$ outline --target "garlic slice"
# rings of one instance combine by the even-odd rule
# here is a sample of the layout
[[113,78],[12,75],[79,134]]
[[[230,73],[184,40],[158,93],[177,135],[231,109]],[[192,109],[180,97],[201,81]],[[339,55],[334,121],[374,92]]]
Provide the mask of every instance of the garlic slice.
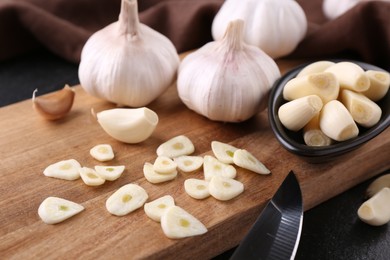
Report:
[[222,176],[228,178],[235,178],[236,176],[236,169],[231,165],[221,162],[217,159],[212,156],[208,155],[207,154],[204,158],[203,169],[204,167],[204,177],[206,181],[210,181],[213,176]]
[[109,181],[113,181],[117,179],[121,176],[125,169],[125,167],[124,165],[116,166],[104,166],[98,165],[94,167],[94,168],[97,174],[102,178]]
[[224,201],[230,200],[236,197],[244,191],[244,184],[234,179],[224,177],[220,176],[213,176],[210,181],[209,186],[210,195],[219,200]]
[[370,197],[374,196],[374,195],[382,189],[386,187],[390,188],[390,174],[386,174],[377,178],[368,186],[367,191],[367,195]]
[[368,200],[361,205],[358,210],[358,217],[364,222],[370,225],[376,226],[380,226],[385,224],[390,221],[390,208],[389,204],[390,198],[390,188],[386,187],[381,189],[381,190]]
[[153,164],[149,163],[146,162],[143,167],[143,169],[144,177],[151,183],[155,184],[164,182],[172,180],[176,178],[178,172],[176,170],[168,174],[161,174],[153,170]]
[[184,183],[184,187],[187,194],[193,198],[198,199],[204,199],[210,196],[209,190],[208,185],[209,187],[209,182],[206,182],[208,181],[198,179],[190,178],[191,179],[186,179]]
[[97,186],[101,185],[105,183],[105,179],[100,176],[94,169],[86,167],[83,167],[79,169],[79,171],[80,175],[84,183],[89,186]]
[[174,137],[160,145],[157,149],[156,152],[158,156],[166,156],[170,158],[173,158],[178,157],[184,155],[189,155],[193,153],[195,149],[194,145],[193,144],[189,138],[183,135],[179,135],[179,136]]
[[139,143],[146,140],[151,136],[155,129],[158,123],[158,115],[153,111],[145,107],[132,109],[130,108],[118,108],[106,110],[97,113],[97,118],[98,122],[105,132],[109,135],[115,139],[125,143]]
[[65,220],[79,213],[84,210],[83,206],[74,202],[62,198],[54,197],[48,197],[41,203],[38,209],[38,214],[44,223],[49,224],[56,224]]
[[148,199],[148,195],[146,191],[139,185],[130,183],[123,186],[113,193],[106,201],[106,209],[112,214],[118,216],[122,216],[126,215],[143,206],[147,199]]
[[238,148],[237,148],[233,146],[222,142],[216,141],[212,141],[211,143],[211,147],[214,154],[217,159],[222,162],[227,164],[231,164],[233,163],[233,159],[234,153]]
[[354,63],[350,62],[339,62],[331,66],[324,71],[326,72],[330,72],[334,74],[338,80],[340,85],[340,88],[344,88],[359,92],[368,90],[370,85],[370,81],[362,68],[358,65]]
[[80,163],[74,159],[68,159],[70,160],[65,160],[52,164],[45,168],[46,169],[42,172],[45,176],[50,177],[67,180],[75,180],[79,178],[80,178],[79,170],[81,167]]
[[146,215],[153,220],[157,222],[161,222],[161,217],[167,209],[173,206],[175,206],[175,203],[173,197],[169,195],[165,195],[165,196],[159,198],[153,201],[144,204],[144,210]]
[[235,164],[240,167],[254,172],[260,174],[269,174],[271,173],[269,169],[248,151],[243,149],[237,149],[239,150],[235,151],[233,159]]
[[362,92],[362,93],[373,101],[378,101],[384,97],[388,91],[390,86],[390,75],[388,72],[382,71],[367,70],[365,73],[366,74],[370,81],[370,86],[368,90]]
[[324,72],[326,69],[335,64],[334,62],[324,60],[322,61],[313,62],[307,65],[298,73],[296,77],[301,77],[306,76],[311,74],[316,73]]
[[164,156],[158,156],[155,161],[153,165],[153,170],[158,173],[161,174],[170,174],[176,171],[177,171],[177,164],[173,160],[168,157]]
[[161,226],[164,233],[167,237],[173,239],[177,239],[199,235],[203,234],[207,232],[207,228],[199,220],[189,213],[180,207],[176,206],[172,206],[167,209],[163,214],[161,218]]
[[111,145],[107,144],[99,144],[90,149],[90,155],[95,159],[102,162],[112,160],[114,157],[114,153],[112,148]]
[[181,156],[174,158],[175,163],[176,162],[178,169],[182,171],[183,172],[193,172],[201,168],[203,164],[203,157],[199,156],[190,156],[185,155]]

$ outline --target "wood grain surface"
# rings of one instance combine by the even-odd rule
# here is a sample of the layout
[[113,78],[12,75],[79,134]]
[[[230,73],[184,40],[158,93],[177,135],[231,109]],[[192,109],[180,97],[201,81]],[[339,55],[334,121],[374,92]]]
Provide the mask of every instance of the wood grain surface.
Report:
[[[337,160],[321,164],[311,164],[286,151],[276,140],[269,126],[266,110],[244,123],[236,124],[213,122],[187,109],[177,96],[176,86],[172,85],[161,97],[148,106],[159,114],[159,124],[153,135],[143,143],[133,145],[120,143],[107,135],[96,122],[89,111],[93,108],[96,112],[116,106],[86,94],[80,86],[75,86],[76,94],[75,103],[70,114],[64,119],[53,122],[45,121],[34,112],[30,99],[0,109],[0,252],[1,259],[187,259],[205,259],[213,257],[238,244],[250,227],[266,203],[272,196],[290,170],[294,170],[301,185],[305,211],[382,172],[390,167],[390,129],[386,130],[381,134],[358,149]],[[237,179],[244,183],[245,191],[238,198],[225,202],[210,197],[204,200],[194,200],[185,193],[183,183],[186,178],[203,178],[202,172],[187,174],[180,173],[175,180],[157,185],[148,183],[143,176],[142,170],[144,162],[153,162],[156,157],[156,148],[163,142],[177,135],[187,135],[193,142],[196,149],[194,155],[212,154],[210,144],[215,139],[250,151],[273,172],[270,176],[262,176],[237,167]],[[148,202],[166,194],[173,196],[177,205],[185,209],[203,222],[208,229],[206,234],[186,239],[174,240],[165,237],[159,224],[148,218],[142,208],[122,217],[111,216],[105,208],[105,201],[114,191],[128,183],[140,184],[149,194]],[[80,180],[68,181],[45,177],[42,172],[50,164],[70,158],[78,160],[83,166],[92,167],[99,164],[112,165],[126,165],[125,173],[117,180],[98,187],[89,187]],[[48,225],[42,222],[37,213],[38,206],[47,196],[57,196],[82,204],[86,209],[76,216],[56,225]],[[107,163],[99,163],[88,154],[91,147],[104,143],[111,144],[115,152],[115,159]],[[283,73],[302,61],[277,61]]]

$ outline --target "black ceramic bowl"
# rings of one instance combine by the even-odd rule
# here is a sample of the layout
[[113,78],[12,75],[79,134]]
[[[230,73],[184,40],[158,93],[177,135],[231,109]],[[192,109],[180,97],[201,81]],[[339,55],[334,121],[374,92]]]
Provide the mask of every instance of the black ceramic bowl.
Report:
[[[305,145],[301,131],[295,132],[286,129],[281,123],[278,116],[278,108],[287,101],[283,99],[283,89],[286,83],[297,75],[307,64],[304,64],[291,70],[278,80],[275,83],[270,92],[268,110],[268,114],[270,125],[277,139],[285,149],[297,155],[302,157],[308,161],[314,163],[325,162],[339,157],[342,155],[355,149],[376,136],[386,129],[390,124],[390,91],[379,101],[376,103],[382,108],[382,115],[380,120],[377,124],[370,128],[364,128],[359,126],[359,134],[357,137],[341,142],[334,143],[329,146],[319,147],[313,147]],[[362,67],[365,70],[379,70],[384,71],[383,69],[363,62],[351,61]],[[341,60],[333,60],[332,61],[338,62]]]

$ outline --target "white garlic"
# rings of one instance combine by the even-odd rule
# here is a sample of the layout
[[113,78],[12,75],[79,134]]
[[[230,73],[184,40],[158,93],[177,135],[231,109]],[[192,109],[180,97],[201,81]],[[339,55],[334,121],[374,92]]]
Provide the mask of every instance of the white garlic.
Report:
[[177,84],[178,92],[179,96],[187,107],[202,115],[212,120],[228,122],[240,122],[248,119],[266,107],[268,93],[273,84],[280,76],[280,71],[274,60],[258,48],[244,43],[243,38],[243,32],[244,22],[241,20],[237,20],[230,23],[223,39],[219,41],[214,41],[207,44],[184,58],[179,68],[179,72]]
[[292,0],[226,0],[212,22],[212,34],[214,39],[217,40],[222,38],[229,22],[233,20],[240,19],[244,20],[246,24],[244,40],[249,44],[257,46],[273,58],[281,57],[291,53],[306,34],[307,28],[307,21],[306,16],[303,10],[297,2]]
[[179,57],[175,48],[168,38],[147,26],[139,22],[137,0],[122,0],[121,10],[118,21],[111,24],[93,34],[88,40],[83,48],[81,56],[81,60],[79,68],[79,78],[81,85],[87,93],[107,100],[115,103],[132,107],[140,107],[148,104],[155,99],[171,85],[176,78],[177,69],[179,64]]
[[[343,1],[337,0],[324,0],[322,6],[323,11],[325,15],[328,19],[334,19],[338,17],[346,12],[358,4],[362,2],[373,1],[371,0],[341,0]],[[389,0],[383,0],[381,1],[385,1],[389,2]]]

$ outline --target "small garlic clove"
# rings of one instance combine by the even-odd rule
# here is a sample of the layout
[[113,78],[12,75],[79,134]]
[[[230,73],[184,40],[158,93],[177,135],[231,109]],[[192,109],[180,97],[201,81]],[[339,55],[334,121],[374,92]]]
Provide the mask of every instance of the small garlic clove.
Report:
[[212,141],[211,143],[211,147],[214,154],[216,158],[220,161],[224,163],[231,164],[235,162],[233,160],[234,152],[239,149],[231,145],[217,141]]
[[106,201],[106,209],[112,214],[118,216],[123,216],[128,214],[143,206],[147,199],[148,199],[148,195],[146,191],[139,185],[130,183],[123,186],[113,193]]
[[51,177],[66,180],[75,180],[79,178],[80,178],[79,170],[81,167],[80,163],[76,160],[74,159],[71,159],[67,160],[63,160],[47,166],[43,172],[44,176]]
[[124,165],[116,166],[104,166],[98,165],[94,167],[98,175],[102,178],[109,181],[113,181],[117,179],[121,176],[125,169],[125,167]]
[[388,91],[390,86],[390,75],[388,72],[382,71],[368,70],[364,72],[368,77],[370,81],[370,85],[369,89],[363,92],[362,93],[373,101],[378,101],[384,97]]
[[34,110],[44,118],[48,120],[56,120],[64,117],[68,114],[72,107],[74,102],[75,92],[72,88],[65,84],[65,87],[58,91],[41,96],[37,97],[35,93],[39,90],[34,90],[32,98],[33,106]]
[[367,193],[368,197],[372,197],[382,189],[386,187],[390,188],[390,174],[386,174],[382,176],[377,178],[369,185],[367,189]]
[[298,73],[296,77],[301,77],[309,75],[315,73],[319,73],[324,71],[331,66],[335,64],[334,62],[323,60],[325,61],[319,61],[311,63],[306,66]]
[[370,85],[370,81],[362,68],[358,65],[354,63],[350,62],[338,62],[325,70],[325,72],[330,72],[334,74],[339,82],[341,88],[352,90],[358,92],[360,92],[368,90]]
[[189,138],[183,135],[179,135],[179,136],[174,137],[167,141],[163,143],[157,148],[156,152],[158,156],[165,156],[171,158],[179,157],[179,156],[192,154],[194,152],[195,148],[193,144]]
[[386,187],[381,189],[381,190],[368,200],[363,203],[359,208],[357,213],[359,218],[364,222],[370,225],[376,226],[380,226],[385,224],[390,221],[390,208],[389,204],[390,198],[390,188]]
[[211,178],[209,185],[209,191],[211,195],[212,196],[217,199],[223,201],[231,200],[239,195],[244,191],[244,184],[234,179],[219,176],[215,176]]
[[242,168],[247,169],[256,173],[261,174],[270,174],[271,172],[268,168],[249,152],[246,150],[242,149],[238,149],[234,154],[233,160],[236,165]]
[[220,176],[228,178],[235,178],[236,176],[236,170],[233,165],[227,164],[226,164],[220,161],[212,156],[208,155],[207,155],[205,156],[204,157],[204,177],[206,181],[210,181],[213,176]]
[[209,190],[208,185],[209,187],[209,182],[207,181],[198,179],[190,178],[191,179],[186,179],[184,183],[184,187],[187,194],[193,198],[198,199],[204,199],[210,196]]
[[112,160],[114,157],[114,153],[112,148],[111,145],[107,144],[99,144],[90,149],[90,155],[95,159],[102,162]]
[[89,186],[99,186],[105,183],[105,179],[100,176],[95,170],[87,167],[83,167],[79,169],[79,171],[80,175],[84,183]]
[[319,119],[320,113],[318,113],[304,126],[303,131],[303,136],[305,144],[309,146],[327,146],[331,144],[332,144],[333,140],[323,133],[321,129],[320,130]]
[[74,202],[64,199],[56,197],[48,197],[41,203],[38,209],[38,214],[44,223],[49,224],[56,224],[65,220],[79,213],[84,210],[83,206]]
[[175,206],[175,203],[173,197],[169,195],[166,195],[155,200],[144,204],[144,210],[146,215],[153,220],[157,222],[161,222],[161,217],[167,209],[173,206]]

